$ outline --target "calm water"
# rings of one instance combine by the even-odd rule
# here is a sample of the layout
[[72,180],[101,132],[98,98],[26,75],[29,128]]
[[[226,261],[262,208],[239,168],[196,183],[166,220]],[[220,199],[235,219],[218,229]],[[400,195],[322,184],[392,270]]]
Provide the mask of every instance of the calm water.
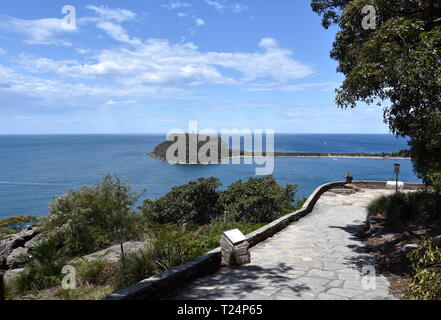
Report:
[[[82,185],[90,185],[99,179],[102,174],[107,173],[117,174],[124,180],[130,183],[135,191],[148,190],[144,198],[156,198],[169,191],[172,186],[183,184],[198,177],[218,177],[225,187],[239,179],[246,179],[255,175],[255,165],[177,166],[172,166],[146,156],[158,144],[164,140],[164,135],[45,135],[25,136],[0,136],[0,217],[29,214],[38,215],[47,215],[47,203],[55,196],[60,195],[73,188],[77,188]],[[299,195],[308,195],[320,184],[331,181],[342,180],[346,171],[351,171],[356,179],[385,180],[393,178],[393,165],[396,161],[401,164],[400,180],[412,182],[419,181],[412,171],[411,162],[407,160],[310,158],[276,158],[274,175],[280,184],[299,184]],[[393,152],[407,147],[406,141],[397,139],[390,135],[320,135],[287,134],[275,136],[276,151],[295,152]]]

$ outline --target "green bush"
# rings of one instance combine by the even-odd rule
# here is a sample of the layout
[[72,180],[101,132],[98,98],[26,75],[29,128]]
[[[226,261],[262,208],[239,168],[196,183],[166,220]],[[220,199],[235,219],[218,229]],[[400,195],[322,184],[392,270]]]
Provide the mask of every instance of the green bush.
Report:
[[8,284],[9,290],[12,295],[20,295],[28,292],[32,292],[41,290],[61,284],[62,275],[61,272],[63,267],[66,263],[66,258],[62,251],[58,250],[55,241],[46,241],[39,245],[33,252],[32,259],[25,268],[25,270],[16,277],[11,280]]
[[369,204],[368,208],[369,216],[380,215],[384,215],[387,224],[390,229],[400,231],[410,224],[429,225],[439,222],[441,219],[441,197],[438,193],[424,192],[410,192],[408,193],[398,193],[376,199]]
[[241,180],[229,186],[228,189],[221,194],[221,201],[228,213],[236,221],[247,221],[259,223],[266,222],[270,222],[293,209],[292,203],[294,202],[294,197],[297,190],[297,185],[287,185],[283,187],[278,184],[273,176],[263,176],[265,177],[251,178],[245,182]]
[[405,296],[406,299],[422,300],[441,300],[441,248],[438,248],[431,239],[426,239],[421,243],[421,248],[410,253],[408,256],[412,263],[413,275],[410,286]]
[[167,223],[175,223],[180,224],[184,223],[203,224],[207,224],[222,212],[222,207],[218,200],[220,195],[215,191],[221,184],[217,178],[212,177],[207,179],[201,177],[196,181],[192,181],[184,185],[173,187],[171,191],[161,198],[154,200],[145,200],[143,206],[140,208],[145,217],[147,217],[149,221],[162,224]]
[[30,225],[36,224],[38,222],[38,218],[34,216],[14,216],[12,217],[6,218],[0,220],[0,238],[1,238],[7,235],[19,232],[25,228]]
[[187,247],[177,242],[162,242],[153,240],[144,244],[144,247],[134,252],[132,252],[126,255],[123,263],[124,267],[124,279],[128,284],[132,284],[160,273],[164,271],[183,264],[192,258]]
[[139,238],[142,231],[143,221],[142,216],[137,214],[132,208],[140,196],[132,192],[129,185],[121,183],[117,177],[107,175],[95,185],[94,189],[84,186],[79,190],[72,190],[50,203],[50,214],[44,218],[42,228],[54,239],[63,244],[71,255],[82,254],[99,250],[117,241],[133,240]]
[[431,172],[429,176],[430,182],[433,187],[436,193],[437,192],[439,195],[441,192],[441,172]]

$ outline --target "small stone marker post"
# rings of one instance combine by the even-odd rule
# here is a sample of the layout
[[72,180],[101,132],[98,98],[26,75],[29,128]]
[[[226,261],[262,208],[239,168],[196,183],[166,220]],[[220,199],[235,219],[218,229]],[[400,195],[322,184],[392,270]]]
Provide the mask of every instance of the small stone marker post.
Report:
[[220,242],[222,253],[222,264],[229,266],[235,266],[250,263],[249,243],[247,242],[245,237],[240,230],[236,229],[232,229],[234,230],[225,231],[222,236]]

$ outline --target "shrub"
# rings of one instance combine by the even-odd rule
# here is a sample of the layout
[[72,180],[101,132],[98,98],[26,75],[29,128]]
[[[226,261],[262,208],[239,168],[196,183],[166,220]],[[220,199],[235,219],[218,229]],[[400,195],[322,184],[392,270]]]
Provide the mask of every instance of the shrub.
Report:
[[132,252],[126,255],[124,261],[124,279],[128,284],[133,284],[142,280],[150,277],[161,272],[183,264],[188,261],[192,257],[188,249],[182,244],[175,242],[166,242],[153,240],[144,244],[144,247],[134,252]]
[[376,215],[384,215],[388,227],[393,230],[401,230],[411,223],[423,225],[429,225],[441,220],[441,197],[438,193],[424,192],[413,192],[409,193],[398,193],[376,199],[369,204],[368,208],[369,216]]
[[217,178],[212,177],[207,179],[201,177],[196,181],[192,181],[187,184],[175,187],[168,193],[164,196],[156,200],[145,200],[143,206],[140,208],[142,212],[151,222],[163,224],[166,223],[175,223],[180,224],[185,223],[204,224],[208,223],[222,212],[222,207],[218,200],[220,195],[215,191],[221,184]]
[[105,175],[103,179],[95,184],[94,189],[84,186],[79,190],[72,190],[50,203],[50,214],[44,219],[42,227],[52,238],[63,244],[71,255],[87,253],[101,249],[116,241],[132,240],[138,238],[141,232],[142,223],[141,218],[132,208],[140,196],[132,192],[129,185],[121,183],[118,177]]
[[66,258],[62,251],[57,249],[56,243],[53,241],[46,241],[39,245],[33,252],[33,257],[26,267],[24,271],[14,278],[8,284],[13,295],[19,295],[27,292],[38,291],[61,284],[62,277],[61,272],[63,267],[66,263]]
[[15,216],[7,218],[0,220],[0,238],[1,238],[7,235],[19,232],[28,226],[35,224],[38,222],[38,218],[34,216]]
[[145,246],[137,251],[130,253],[125,256],[124,266],[124,275],[127,281],[127,285],[135,283],[164,271],[183,264],[200,255],[219,246],[219,242],[223,231],[231,229],[239,228],[245,235],[259,228],[264,225],[244,221],[238,222],[223,222],[223,217],[219,217],[209,224],[201,226],[189,224],[182,226],[178,226],[175,224],[151,225],[152,239],[146,242]]
[[426,239],[421,243],[421,248],[410,253],[408,256],[412,263],[413,275],[410,286],[405,296],[406,299],[425,300],[437,300],[441,299],[441,249],[436,246],[431,239]]
[[430,182],[433,187],[436,193],[437,192],[439,195],[441,192],[441,172],[431,172],[429,176]]
[[258,178],[251,178],[245,182],[241,180],[229,186],[227,190],[222,192],[221,199],[222,203],[229,214],[233,217],[235,221],[247,221],[260,223],[263,222],[270,222],[287,212],[287,208],[291,209],[295,194],[297,189],[297,185],[287,185],[283,187],[278,184],[273,176],[266,176]]
[[114,285],[119,282],[120,270],[120,263],[111,262],[104,260],[99,260],[87,261],[83,260],[76,265],[78,285],[82,287],[91,286],[97,286]]

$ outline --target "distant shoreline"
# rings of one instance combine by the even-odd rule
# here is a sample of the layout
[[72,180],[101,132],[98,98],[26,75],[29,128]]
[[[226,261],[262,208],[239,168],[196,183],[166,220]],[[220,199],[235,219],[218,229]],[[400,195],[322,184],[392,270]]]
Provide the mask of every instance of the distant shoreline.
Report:
[[[395,160],[410,160],[410,158],[408,157],[391,157],[385,156],[387,157],[379,156],[370,156],[366,155],[366,156],[344,155],[330,155],[332,156],[326,155],[274,155],[275,158],[349,158],[370,159],[374,159]],[[248,158],[255,157],[251,155],[244,156],[242,155],[240,156],[233,156],[227,157],[230,159],[244,158]],[[254,156],[256,157],[266,157],[266,155],[259,155],[261,156]]]
[[[368,155],[369,154],[363,155],[341,154],[324,154],[310,155],[307,153],[301,154],[303,153],[295,154],[277,154],[270,155],[272,154],[266,155],[267,154],[257,155],[251,155],[229,156],[224,159],[240,159],[258,157],[267,157],[272,156],[275,158],[322,158],[353,159],[372,159],[393,160],[410,160],[410,157],[381,156],[376,154]],[[152,153],[146,155],[163,162],[167,162],[166,160],[161,158],[157,156]],[[196,164],[184,163],[179,163],[177,164],[192,165]]]

